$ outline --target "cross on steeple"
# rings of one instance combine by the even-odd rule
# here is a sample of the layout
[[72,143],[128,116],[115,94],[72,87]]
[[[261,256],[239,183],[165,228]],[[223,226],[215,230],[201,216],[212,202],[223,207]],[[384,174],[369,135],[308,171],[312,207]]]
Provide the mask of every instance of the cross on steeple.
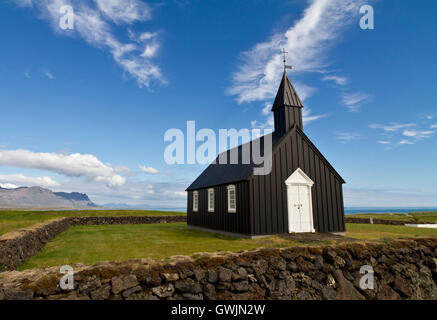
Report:
[[284,73],[286,72],[286,69],[292,69],[292,66],[288,65],[286,65],[286,54],[289,53],[285,51],[285,48],[283,48],[283,50],[281,52],[283,55]]

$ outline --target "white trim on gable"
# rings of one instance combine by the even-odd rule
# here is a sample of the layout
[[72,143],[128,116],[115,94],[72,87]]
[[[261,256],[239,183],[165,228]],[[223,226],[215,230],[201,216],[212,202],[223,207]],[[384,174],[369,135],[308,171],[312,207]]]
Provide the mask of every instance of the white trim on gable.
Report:
[[305,173],[302,169],[299,168],[295,170],[295,171],[285,182],[286,185],[306,185],[311,187],[315,184],[314,183]]

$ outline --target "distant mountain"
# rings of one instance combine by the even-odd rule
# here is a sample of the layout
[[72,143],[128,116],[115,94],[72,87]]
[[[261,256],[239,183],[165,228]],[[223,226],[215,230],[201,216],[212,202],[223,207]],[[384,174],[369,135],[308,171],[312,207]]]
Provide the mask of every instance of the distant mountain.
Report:
[[59,192],[53,192],[50,190],[39,187],[21,187],[12,189],[0,188],[0,208],[94,208],[99,207],[91,201],[87,195],[75,192],[71,193]]

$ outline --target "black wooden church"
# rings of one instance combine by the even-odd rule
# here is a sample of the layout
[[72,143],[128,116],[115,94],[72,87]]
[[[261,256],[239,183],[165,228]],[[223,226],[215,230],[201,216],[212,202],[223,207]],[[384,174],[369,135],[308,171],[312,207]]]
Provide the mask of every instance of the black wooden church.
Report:
[[[269,175],[254,175],[253,170],[256,166],[251,159],[250,164],[242,164],[242,160],[235,164],[221,164],[217,161],[207,167],[204,171],[188,188],[187,220],[189,227],[250,236],[298,232],[345,232],[343,195],[342,186],[345,182],[310,140],[303,131],[302,114],[303,105],[285,71],[272,108],[274,115],[274,131],[272,135],[272,169]],[[238,146],[239,159],[241,159],[242,146]],[[264,136],[259,143],[263,145]],[[225,156],[229,158],[230,150]]]

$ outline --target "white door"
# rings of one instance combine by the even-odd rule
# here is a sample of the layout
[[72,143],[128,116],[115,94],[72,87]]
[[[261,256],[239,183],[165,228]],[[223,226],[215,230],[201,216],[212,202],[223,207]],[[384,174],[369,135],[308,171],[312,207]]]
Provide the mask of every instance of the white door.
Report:
[[289,233],[294,232],[298,233],[307,232],[314,232],[312,206],[312,198],[311,189],[313,182],[304,174],[302,170],[299,169],[286,181],[287,189],[288,216],[289,224]]

